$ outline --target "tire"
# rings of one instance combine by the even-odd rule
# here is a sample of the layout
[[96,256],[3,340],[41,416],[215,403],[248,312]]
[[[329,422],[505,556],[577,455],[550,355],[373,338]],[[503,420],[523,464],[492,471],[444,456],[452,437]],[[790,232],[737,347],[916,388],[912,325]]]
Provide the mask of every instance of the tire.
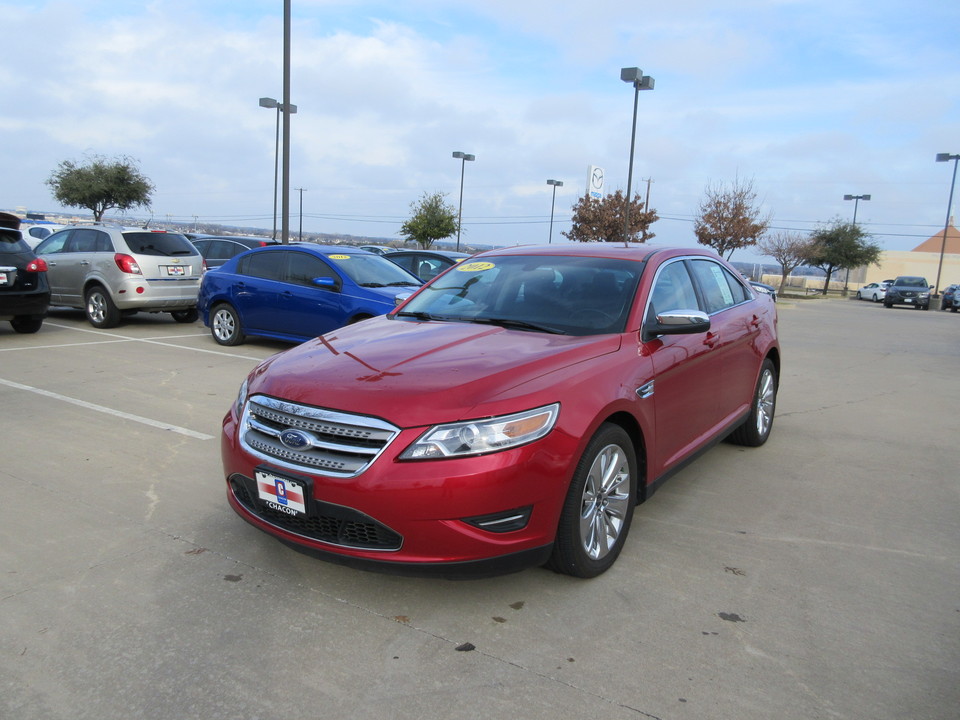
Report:
[[753,399],[750,412],[744,423],[734,430],[729,439],[735,444],[751,447],[759,447],[766,442],[772,429],[776,406],[776,398],[778,386],[778,380],[775,367],[772,361],[768,358],[762,364]]
[[857,291],[856,295],[856,299],[859,300],[863,299],[860,291]]
[[638,469],[635,450],[630,437],[621,426],[607,423],[601,426],[588,445],[576,467],[561,514],[549,567],[558,572],[582,578],[596,577],[611,567],[621,552],[629,532],[637,497]]
[[877,294],[875,292],[872,297],[872,302],[877,303],[879,300],[879,298]]
[[23,334],[32,334],[39,331],[43,322],[43,317],[29,316],[15,316],[10,322],[15,332]]
[[115,327],[120,323],[121,314],[108,293],[102,286],[96,285],[87,290],[85,297],[85,311],[88,320],[93,327],[103,329]]
[[893,307],[892,303],[889,303],[885,301],[884,303],[884,307],[889,309]]
[[950,308],[951,312],[955,312],[954,313],[958,312],[958,309],[956,305],[955,305]]
[[199,318],[199,311],[195,308],[189,308],[189,309],[170,312],[174,320],[179,323],[183,323],[187,324],[196,322]]
[[226,346],[235,346],[241,344],[244,340],[244,335],[239,317],[235,309],[228,304],[222,303],[214,307],[210,317],[210,327],[212,336],[218,344]]

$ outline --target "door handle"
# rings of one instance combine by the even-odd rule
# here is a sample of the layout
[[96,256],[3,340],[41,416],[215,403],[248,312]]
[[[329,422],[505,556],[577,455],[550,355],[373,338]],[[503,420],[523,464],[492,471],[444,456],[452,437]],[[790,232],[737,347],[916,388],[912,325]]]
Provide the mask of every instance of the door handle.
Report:
[[708,332],[704,339],[703,344],[710,348],[715,347],[719,341],[719,334],[715,333]]
[[759,317],[757,315],[753,315],[750,324],[752,327],[757,328],[761,325],[761,321]]

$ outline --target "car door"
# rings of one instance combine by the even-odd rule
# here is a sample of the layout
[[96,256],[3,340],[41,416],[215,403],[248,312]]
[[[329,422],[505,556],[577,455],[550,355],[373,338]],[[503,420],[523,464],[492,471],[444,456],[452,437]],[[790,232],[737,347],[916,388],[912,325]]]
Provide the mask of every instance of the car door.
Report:
[[[286,254],[285,286],[279,299],[284,333],[305,337],[314,337],[342,326],[348,320],[344,316],[343,301],[341,293],[342,280],[332,267],[315,254],[293,250]],[[330,285],[317,284],[320,278],[328,278]]]
[[64,285],[68,274],[68,264],[63,260],[66,258],[65,249],[74,229],[67,229],[53,234],[40,243],[35,250],[36,254],[44,259],[48,266],[47,277],[51,292],[51,305],[61,305],[65,304],[63,300]]
[[[711,332],[686,335],[662,335],[645,343],[640,352],[650,357],[654,371],[653,386],[645,388],[654,404],[655,428],[655,444],[661,467],[653,469],[655,473],[672,465],[698,447],[715,429],[719,420],[719,389],[722,373],[722,361],[717,349],[717,336]],[[649,319],[673,310],[700,310],[700,303],[686,263],[681,257],[666,262],[658,269],[651,290],[646,313]]]
[[233,303],[239,314],[242,326],[251,333],[266,332],[278,332],[278,327],[283,325],[280,310],[280,295],[286,286],[283,280],[286,257],[289,251],[267,249],[249,254],[240,259],[237,276],[231,290]]
[[718,403],[718,422],[720,426],[727,425],[746,411],[752,398],[760,364],[760,357],[757,347],[763,315],[772,304],[764,297],[754,298],[740,280],[720,263],[708,258],[688,260],[701,297],[701,303],[711,320],[711,333],[715,342],[714,351],[721,366],[720,378],[716,388]]
[[[74,228],[51,236],[39,246],[51,253],[48,262],[48,281],[51,285],[52,297],[56,296],[56,303],[74,307],[84,307],[84,283],[94,268],[97,258],[98,241],[103,233],[95,228]],[[53,250],[59,243],[59,235],[66,235],[58,251]]]

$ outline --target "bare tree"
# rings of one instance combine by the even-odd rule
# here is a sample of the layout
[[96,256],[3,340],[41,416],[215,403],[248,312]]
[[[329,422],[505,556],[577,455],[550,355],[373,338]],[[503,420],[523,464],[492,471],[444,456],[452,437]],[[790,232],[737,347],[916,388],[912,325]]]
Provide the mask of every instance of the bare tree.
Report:
[[639,194],[635,195],[630,207],[630,224],[629,235],[625,237],[624,228],[625,193],[618,190],[613,194],[596,200],[588,195],[582,197],[573,205],[572,224],[570,231],[563,231],[563,235],[572,241],[587,242],[605,241],[610,242],[645,242],[656,235],[648,229],[658,218],[656,211],[646,210],[645,205]]
[[774,258],[781,267],[781,280],[778,293],[782,295],[784,293],[788,276],[797,268],[801,266],[807,261],[813,241],[810,237],[791,232],[781,231],[758,240],[757,247],[764,255]]
[[738,249],[755,245],[769,227],[770,216],[761,216],[760,209],[756,206],[757,196],[753,186],[753,181],[743,181],[736,179],[728,188],[720,183],[707,187],[695,221],[694,231],[699,243],[711,247],[722,257],[729,259],[733,252]]

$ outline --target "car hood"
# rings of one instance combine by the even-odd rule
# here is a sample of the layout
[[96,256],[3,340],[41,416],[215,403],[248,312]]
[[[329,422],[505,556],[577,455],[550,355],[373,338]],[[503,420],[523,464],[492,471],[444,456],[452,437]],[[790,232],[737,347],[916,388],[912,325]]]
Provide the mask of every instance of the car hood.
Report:
[[[254,371],[249,391],[314,406],[380,417],[402,427],[422,426],[509,411],[495,408],[497,400],[514,394],[525,395],[523,386],[558,370],[616,351],[622,342],[619,334],[575,337],[505,329],[493,326],[460,322],[429,322],[401,321],[378,317],[334,331],[268,359]],[[531,407],[563,399],[561,390],[531,401]]]

